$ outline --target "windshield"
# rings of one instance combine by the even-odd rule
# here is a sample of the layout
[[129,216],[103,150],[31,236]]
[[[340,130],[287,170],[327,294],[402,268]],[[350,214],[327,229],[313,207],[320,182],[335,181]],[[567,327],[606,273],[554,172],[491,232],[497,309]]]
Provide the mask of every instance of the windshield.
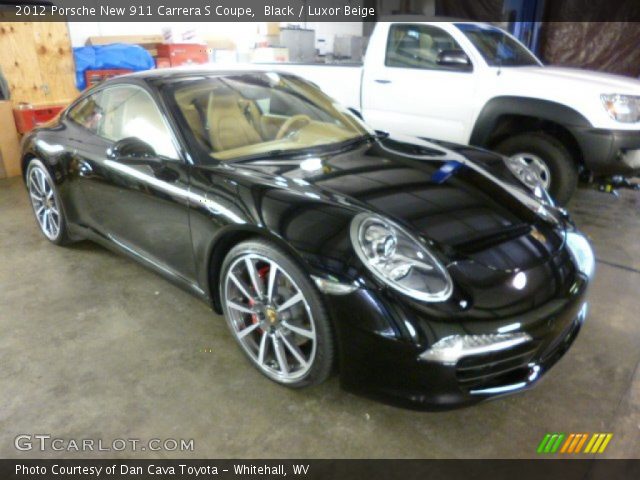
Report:
[[504,32],[496,27],[472,24],[461,23],[456,25],[474,45],[483,56],[488,65],[493,66],[501,66],[505,67],[514,66],[540,66],[541,64],[537,58],[528,50],[522,45]]
[[219,160],[231,160],[249,156],[315,147],[343,142],[368,134],[367,129],[350,112],[335,104],[332,100],[311,84],[296,77],[266,72],[192,78],[177,83],[172,92],[186,125],[198,143],[207,150],[212,157]]

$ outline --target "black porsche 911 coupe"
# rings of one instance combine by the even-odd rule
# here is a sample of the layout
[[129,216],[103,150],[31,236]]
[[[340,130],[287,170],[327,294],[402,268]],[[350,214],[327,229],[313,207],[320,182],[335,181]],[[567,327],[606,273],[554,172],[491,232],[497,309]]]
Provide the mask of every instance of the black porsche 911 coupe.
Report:
[[85,92],[52,123],[32,132],[23,141],[23,172],[37,221],[46,238],[57,245],[87,238],[133,257],[210,303],[216,312],[223,313],[232,334],[252,364],[271,380],[295,388],[323,382],[335,369],[348,390],[407,407],[431,409],[465,405],[530,387],[565,353],[577,335],[586,314],[585,294],[594,268],[594,256],[587,240],[538,186],[532,191],[513,177],[501,156],[474,148],[414,138],[398,138],[370,130],[357,115],[335,103],[313,85],[296,76],[268,71],[159,70],[118,77]]

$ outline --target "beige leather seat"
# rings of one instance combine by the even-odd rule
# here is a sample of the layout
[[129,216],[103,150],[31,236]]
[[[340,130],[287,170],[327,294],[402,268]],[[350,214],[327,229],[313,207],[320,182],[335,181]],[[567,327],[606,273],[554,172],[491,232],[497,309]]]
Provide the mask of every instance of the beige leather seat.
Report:
[[137,137],[145,141],[151,145],[159,155],[171,157],[175,157],[176,154],[169,131],[165,123],[159,110],[151,98],[143,92],[139,92],[132,96],[123,103],[124,110],[120,126],[120,130],[117,134],[117,139],[132,137]]
[[213,100],[210,102],[207,114],[209,127],[209,137],[214,151],[224,151],[258,143],[263,141],[257,130],[252,125],[239,104],[238,99],[235,95],[214,95]]

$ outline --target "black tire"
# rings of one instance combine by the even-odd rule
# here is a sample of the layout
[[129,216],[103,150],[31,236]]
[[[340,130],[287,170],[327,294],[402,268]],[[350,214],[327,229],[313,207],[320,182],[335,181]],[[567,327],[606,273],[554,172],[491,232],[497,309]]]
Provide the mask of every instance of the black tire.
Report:
[[[55,183],[48,169],[42,161],[36,158],[34,158],[29,161],[26,172],[27,188],[35,219],[38,226],[42,234],[52,243],[59,246],[69,245],[72,241],[69,235],[67,223],[64,212],[64,208]],[[32,197],[32,192],[30,184],[31,177],[35,170],[42,173],[45,176],[47,184],[51,189],[55,204],[59,213],[59,226],[55,235],[46,234],[45,227],[40,223],[36,209],[36,205]]]
[[565,205],[576,190],[578,181],[578,167],[567,148],[558,140],[549,134],[538,132],[531,132],[517,135],[506,139],[496,145],[494,149],[498,152],[509,157],[521,153],[531,153],[542,159],[550,172],[549,193],[559,205]]
[[[224,315],[232,335],[253,365],[265,376],[276,383],[292,388],[301,388],[318,384],[326,380],[332,374],[335,358],[335,344],[332,326],[320,295],[309,276],[290,255],[272,243],[261,239],[255,239],[242,242],[232,248],[226,256],[222,265],[219,283],[219,289]],[[302,294],[309,308],[306,312],[310,311],[315,329],[315,354],[310,363],[310,367],[303,377],[290,381],[281,381],[263,370],[256,358],[250,353],[238,336],[232,322],[226,296],[226,283],[231,267],[240,264],[237,262],[248,255],[256,255],[275,262],[280,270],[285,272]],[[266,336],[266,331],[258,329],[262,334]],[[256,290],[252,288],[251,293]]]

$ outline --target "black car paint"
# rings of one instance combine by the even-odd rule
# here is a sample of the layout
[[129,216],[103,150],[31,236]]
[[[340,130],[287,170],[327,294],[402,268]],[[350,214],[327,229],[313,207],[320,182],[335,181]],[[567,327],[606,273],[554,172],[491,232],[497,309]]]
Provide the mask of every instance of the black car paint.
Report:
[[[221,163],[204,156],[185,133],[172,105],[160,95],[164,84],[176,80],[177,73],[126,76],[104,84],[133,83],[148,90],[163,110],[174,133],[180,161],[164,161],[163,167],[106,162],[110,143],[91,134],[62,114],[56,124],[32,132],[23,140],[24,160],[34,157],[44,160],[57,184],[72,236],[93,240],[135,258],[212,304],[216,311],[221,312],[217,289],[219,268],[227,250],[239,240],[258,235],[280,245],[311,274],[357,283],[361,288],[346,296],[322,295],[337,331],[341,383],[346,389],[408,407],[428,409],[472,404],[492,395],[473,395],[459,381],[455,368],[423,363],[416,357],[436,341],[449,335],[495,333],[499,328],[517,323],[535,339],[535,349],[517,371],[518,379],[494,377],[488,385],[524,379],[526,389],[565,352],[581,325],[576,316],[584,301],[588,279],[578,272],[564,243],[564,229],[571,227],[561,215],[545,221],[501,186],[465,166],[444,182],[434,182],[434,174],[453,156],[462,154],[501,178],[510,177],[499,157],[483,150],[441,143],[442,150],[415,152],[415,147],[390,139],[367,138],[344,147],[330,145],[313,155],[321,160],[322,169],[310,172],[301,166],[309,154],[292,154],[283,158]],[[418,234],[446,265],[455,283],[454,294],[445,303],[416,302],[378,283],[358,259],[351,246],[349,228],[352,217],[362,211],[379,212]],[[515,272],[525,272],[530,280],[523,290],[515,290],[510,283]]]

